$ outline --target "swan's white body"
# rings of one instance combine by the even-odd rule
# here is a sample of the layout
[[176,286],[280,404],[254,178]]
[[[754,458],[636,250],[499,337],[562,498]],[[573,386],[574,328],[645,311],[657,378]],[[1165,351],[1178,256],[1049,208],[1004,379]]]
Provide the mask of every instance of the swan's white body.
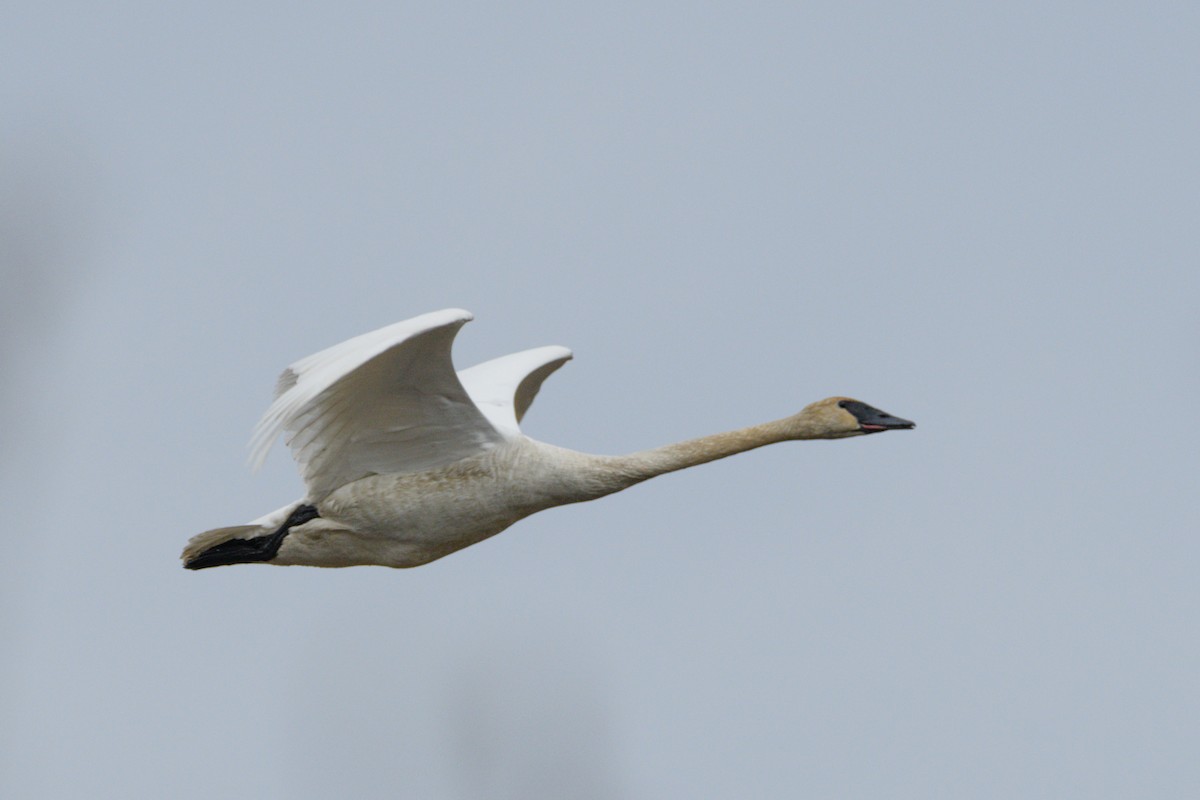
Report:
[[[624,487],[602,479],[597,470],[596,481],[564,481],[563,475],[580,476],[592,470],[589,457],[524,438],[516,438],[454,464],[414,473],[372,475],[333,491],[319,506],[322,517],[290,531],[272,564],[309,564],[313,551],[322,551],[322,566],[347,566],[368,564],[407,568],[424,564],[495,535],[526,516],[546,508],[595,498]],[[264,527],[274,530],[286,516],[291,507],[282,510]]]
[[284,432],[308,488],[305,497],[247,525],[211,530],[193,537],[183,553],[186,567],[198,568],[259,560],[275,564],[337,567],[358,565],[419,566],[494,535],[525,516],[550,507],[597,498],[659,474],[789,438],[846,438],[882,428],[863,425],[846,410],[826,408],[836,401],[865,405],[842,397],[820,402],[787,419],[621,457],[588,455],[537,442],[520,433],[519,423],[545,378],[572,357],[565,347],[543,347],[496,359],[458,373],[452,368],[451,347],[456,332],[473,316],[457,308],[427,314],[359,336],[294,363],[279,378],[275,400],[254,431],[251,460],[259,465],[276,437]]

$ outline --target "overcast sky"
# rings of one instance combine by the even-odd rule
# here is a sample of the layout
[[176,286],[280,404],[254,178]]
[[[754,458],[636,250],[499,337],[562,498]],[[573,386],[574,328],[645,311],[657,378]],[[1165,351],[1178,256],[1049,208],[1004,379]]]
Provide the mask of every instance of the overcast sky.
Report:
[[[1183,797],[1200,795],[1197,365],[1200,231],[1200,13],[1194,3],[766,4],[627,3],[121,4],[17,2],[0,27],[0,394],[4,541],[0,580],[0,796],[16,798],[844,798]],[[282,446],[256,475],[243,465],[249,433],[288,362],[359,333],[447,305],[475,312],[455,348],[459,367],[530,346],[566,344],[577,358],[547,381],[523,427],[534,438],[612,454],[784,416],[825,395],[848,394],[919,423],[915,431],[843,441],[783,444],[654,480],[615,497],[536,515],[495,538],[417,570],[243,567],[185,572],[176,557],[191,534],[252,519],[302,495],[300,479]]]

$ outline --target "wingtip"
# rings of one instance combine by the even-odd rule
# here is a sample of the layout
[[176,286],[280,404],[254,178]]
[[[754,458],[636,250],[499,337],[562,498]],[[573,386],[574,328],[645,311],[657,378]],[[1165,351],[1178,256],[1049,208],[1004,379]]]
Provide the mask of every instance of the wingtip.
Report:
[[462,308],[452,307],[428,314],[427,317],[443,317],[447,318],[447,322],[455,320],[459,320],[464,323],[475,319],[475,315],[471,312]]
[[560,362],[565,362],[573,359],[574,355],[571,349],[560,345],[551,345],[538,348],[525,352],[540,357],[543,363]]

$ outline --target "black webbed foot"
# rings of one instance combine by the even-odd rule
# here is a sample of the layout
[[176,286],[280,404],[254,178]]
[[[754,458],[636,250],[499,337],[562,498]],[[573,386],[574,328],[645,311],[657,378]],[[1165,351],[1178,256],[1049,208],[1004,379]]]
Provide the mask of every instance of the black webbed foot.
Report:
[[290,529],[318,518],[319,514],[315,506],[303,504],[294,509],[278,530],[270,534],[246,539],[231,539],[209,548],[185,563],[185,568],[195,570],[218,566],[269,561],[275,557]]

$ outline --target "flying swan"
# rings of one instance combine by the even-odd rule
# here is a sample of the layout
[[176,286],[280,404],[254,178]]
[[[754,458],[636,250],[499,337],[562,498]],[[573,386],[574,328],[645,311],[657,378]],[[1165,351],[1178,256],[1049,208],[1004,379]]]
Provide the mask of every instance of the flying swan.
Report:
[[785,440],[837,439],[916,426],[849,397],[830,397],[780,420],[622,456],[584,454],[535,441],[520,433],[519,424],[545,379],[573,356],[568,349],[552,345],[502,357],[456,373],[451,358],[452,339],[472,315],[457,308],[422,315],[348,340],[292,364],[279,378],[275,399],[255,429],[251,444],[251,464],[260,466],[274,440],[284,432],[308,490],[304,498],[248,524],[211,530],[192,537],[182,553],[185,568],[194,570],[241,563],[335,567],[360,565],[419,566],[495,535],[526,516],[551,507],[599,498],[659,475]]

